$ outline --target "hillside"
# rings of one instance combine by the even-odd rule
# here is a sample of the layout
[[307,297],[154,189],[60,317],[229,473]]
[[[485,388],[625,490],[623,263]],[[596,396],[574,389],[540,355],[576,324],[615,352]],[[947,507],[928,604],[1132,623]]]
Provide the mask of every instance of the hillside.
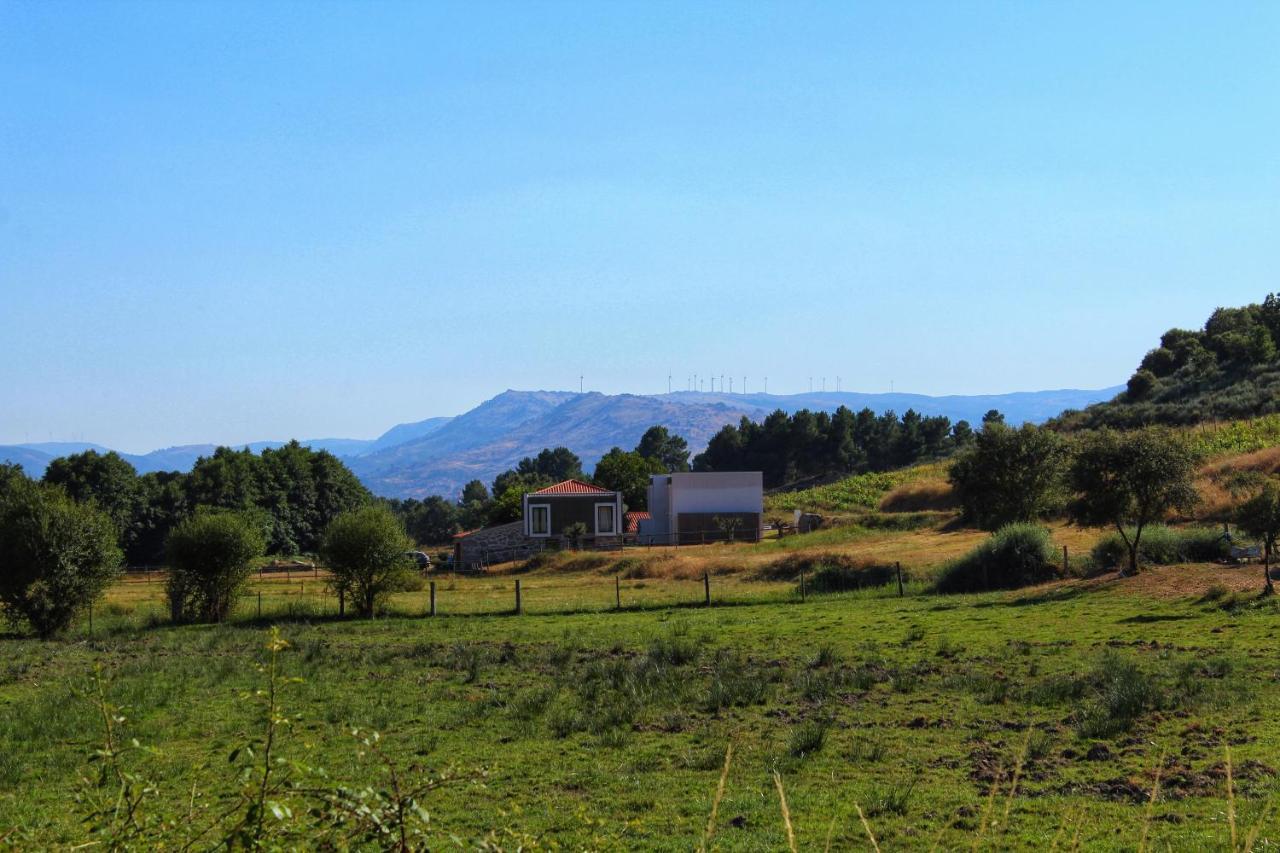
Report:
[[1152,423],[1183,425],[1221,420],[1250,418],[1280,412],[1280,298],[1271,293],[1262,303],[1236,308],[1217,308],[1199,330],[1171,329],[1162,336],[1158,345],[1147,353],[1129,381],[1126,389],[1107,402],[1095,404],[1082,411],[1065,413],[1053,423],[1069,429],[1109,426],[1125,428]]

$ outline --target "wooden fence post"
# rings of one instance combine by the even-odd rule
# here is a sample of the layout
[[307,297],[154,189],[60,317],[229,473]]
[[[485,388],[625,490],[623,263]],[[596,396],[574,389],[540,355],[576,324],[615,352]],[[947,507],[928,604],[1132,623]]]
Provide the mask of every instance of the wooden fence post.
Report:
[[521,580],[516,578],[515,585],[515,613],[518,614],[522,613],[522,593]]
[[88,612],[88,632],[92,637],[93,631],[93,604],[92,599],[89,603]]
[[704,571],[704,584],[705,606],[710,607],[711,605],[711,598],[709,578],[709,571]]
[[616,609],[621,610],[620,584],[620,574],[615,574],[615,583],[616,605]]
[[340,617],[344,616],[345,612],[345,589],[340,586],[338,592],[339,614]]
[[806,588],[806,582],[804,569],[800,568],[800,591],[802,602],[807,601]]
[[1063,574],[1065,578],[1069,573],[1069,557],[1068,546],[1064,544],[1063,547]]
[[260,589],[257,593],[257,617],[260,621],[262,617],[262,593]]
[[899,596],[904,597],[904,590],[901,567],[900,561],[896,561],[895,566]]
[[429,581],[429,615],[433,617],[437,615],[436,592],[436,581]]

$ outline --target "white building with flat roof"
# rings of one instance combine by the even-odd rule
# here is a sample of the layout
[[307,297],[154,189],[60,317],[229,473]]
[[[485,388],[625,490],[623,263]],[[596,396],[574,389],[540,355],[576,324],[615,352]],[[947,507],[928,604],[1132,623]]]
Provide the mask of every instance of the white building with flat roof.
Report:
[[648,510],[651,518],[639,521],[638,541],[643,544],[694,544],[726,540],[757,541],[762,533],[763,505],[763,472],[695,472],[652,475],[648,491]]

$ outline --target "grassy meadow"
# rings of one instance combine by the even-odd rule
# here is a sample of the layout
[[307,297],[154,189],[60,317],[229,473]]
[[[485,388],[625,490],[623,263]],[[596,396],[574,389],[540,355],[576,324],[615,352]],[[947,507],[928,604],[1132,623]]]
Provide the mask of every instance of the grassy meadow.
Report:
[[[0,850],[106,847],[210,849],[257,825],[273,848],[389,849],[397,844],[480,849],[954,849],[1249,850],[1280,844],[1280,742],[1276,604],[1260,597],[1260,567],[1205,563],[1158,566],[1126,579],[1088,564],[1100,531],[1050,524],[1055,547],[1068,549],[1071,577],[1021,591],[943,596],[930,591],[939,568],[983,542],[987,534],[960,526],[939,465],[888,475],[867,475],[770,500],[769,512],[785,513],[784,502],[820,510],[840,523],[810,534],[749,543],[548,555],[476,576],[435,575],[437,617],[429,617],[429,587],[397,593],[377,620],[340,619],[322,571],[257,575],[225,625],[170,625],[160,575],[123,578],[70,635],[57,641],[0,636]],[[1232,426],[1202,433],[1205,507],[1227,507],[1233,471],[1277,469],[1280,454]],[[829,567],[891,579],[883,586],[825,593],[818,579]],[[900,563],[906,576],[902,596],[888,568]],[[523,614],[513,613],[518,580]]]
[[[1277,612],[1255,598],[1257,567],[1158,567],[1132,579],[1070,580],[1019,592],[946,597],[929,594],[923,581],[847,593],[798,595],[796,580],[770,570],[790,555],[794,540],[608,556],[572,555],[504,574],[437,579],[438,618],[425,618],[426,590],[400,594],[386,619],[339,621],[320,577],[257,580],[229,625],[166,626],[159,579],[121,581],[78,635],[54,643],[7,637],[0,684],[0,845],[20,849],[87,843],[103,732],[95,671],[120,741],[138,740],[118,762],[147,785],[139,807],[170,846],[211,846],[255,766],[235,750],[261,733],[271,624],[289,645],[278,653],[280,730],[273,749],[294,788],[277,793],[285,818],[267,818],[284,840],[321,787],[384,790],[392,772],[426,786],[412,822],[431,846],[689,849],[788,849],[791,831],[796,849],[880,849],[1039,848],[1226,850],[1273,845],[1280,832],[1274,813],[1280,732],[1271,722],[1280,693],[1274,649]],[[814,553],[896,555],[918,575],[981,538],[972,531],[850,529],[821,533]],[[377,833],[347,838],[335,846],[390,847]],[[521,578],[526,614],[512,616],[514,579]],[[702,607],[702,572],[710,574],[715,607]],[[1088,531],[1055,530],[1083,550]]]

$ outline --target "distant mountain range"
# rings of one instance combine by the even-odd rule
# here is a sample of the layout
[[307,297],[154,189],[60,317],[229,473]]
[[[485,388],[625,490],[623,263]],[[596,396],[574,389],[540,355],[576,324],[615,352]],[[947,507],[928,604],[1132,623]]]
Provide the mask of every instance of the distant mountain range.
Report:
[[[374,493],[390,497],[456,496],[467,481],[479,478],[487,484],[498,474],[545,447],[564,445],[579,455],[588,469],[613,446],[632,449],[647,428],[658,423],[685,437],[696,454],[722,426],[747,417],[758,420],[778,408],[790,413],[802,409],[832,411],[843,405],[855,410],[869,408],[876,412],[914,410],[925,415],[940,415],[977,424],[990,409],[999,409],[1010,423],[1041,422],[1068,409],[1078,409],[1116,396],[1121,387],[1096,390],[1055,390],[992,395],[934,397],[901,393],[820,392],[791,395],[678,392],[656,395],[641,395],[508,390],[461,415],[398,425],[373,440],[331,438],[302,441],[313,449],[326,449],[340,457]],[[0,461],[19,462],[30,475],[39,477],[52,458],[88,449],[107,452],[108,448],[85,443],[39,443],[0,447]],[[140,455],[121,454],[142,473],[160,470],[189,470],[198,457],[212,454],[215,444],[167,448]],[[256,451],[279,446],[284,442],[253,442],[246,446]]]

